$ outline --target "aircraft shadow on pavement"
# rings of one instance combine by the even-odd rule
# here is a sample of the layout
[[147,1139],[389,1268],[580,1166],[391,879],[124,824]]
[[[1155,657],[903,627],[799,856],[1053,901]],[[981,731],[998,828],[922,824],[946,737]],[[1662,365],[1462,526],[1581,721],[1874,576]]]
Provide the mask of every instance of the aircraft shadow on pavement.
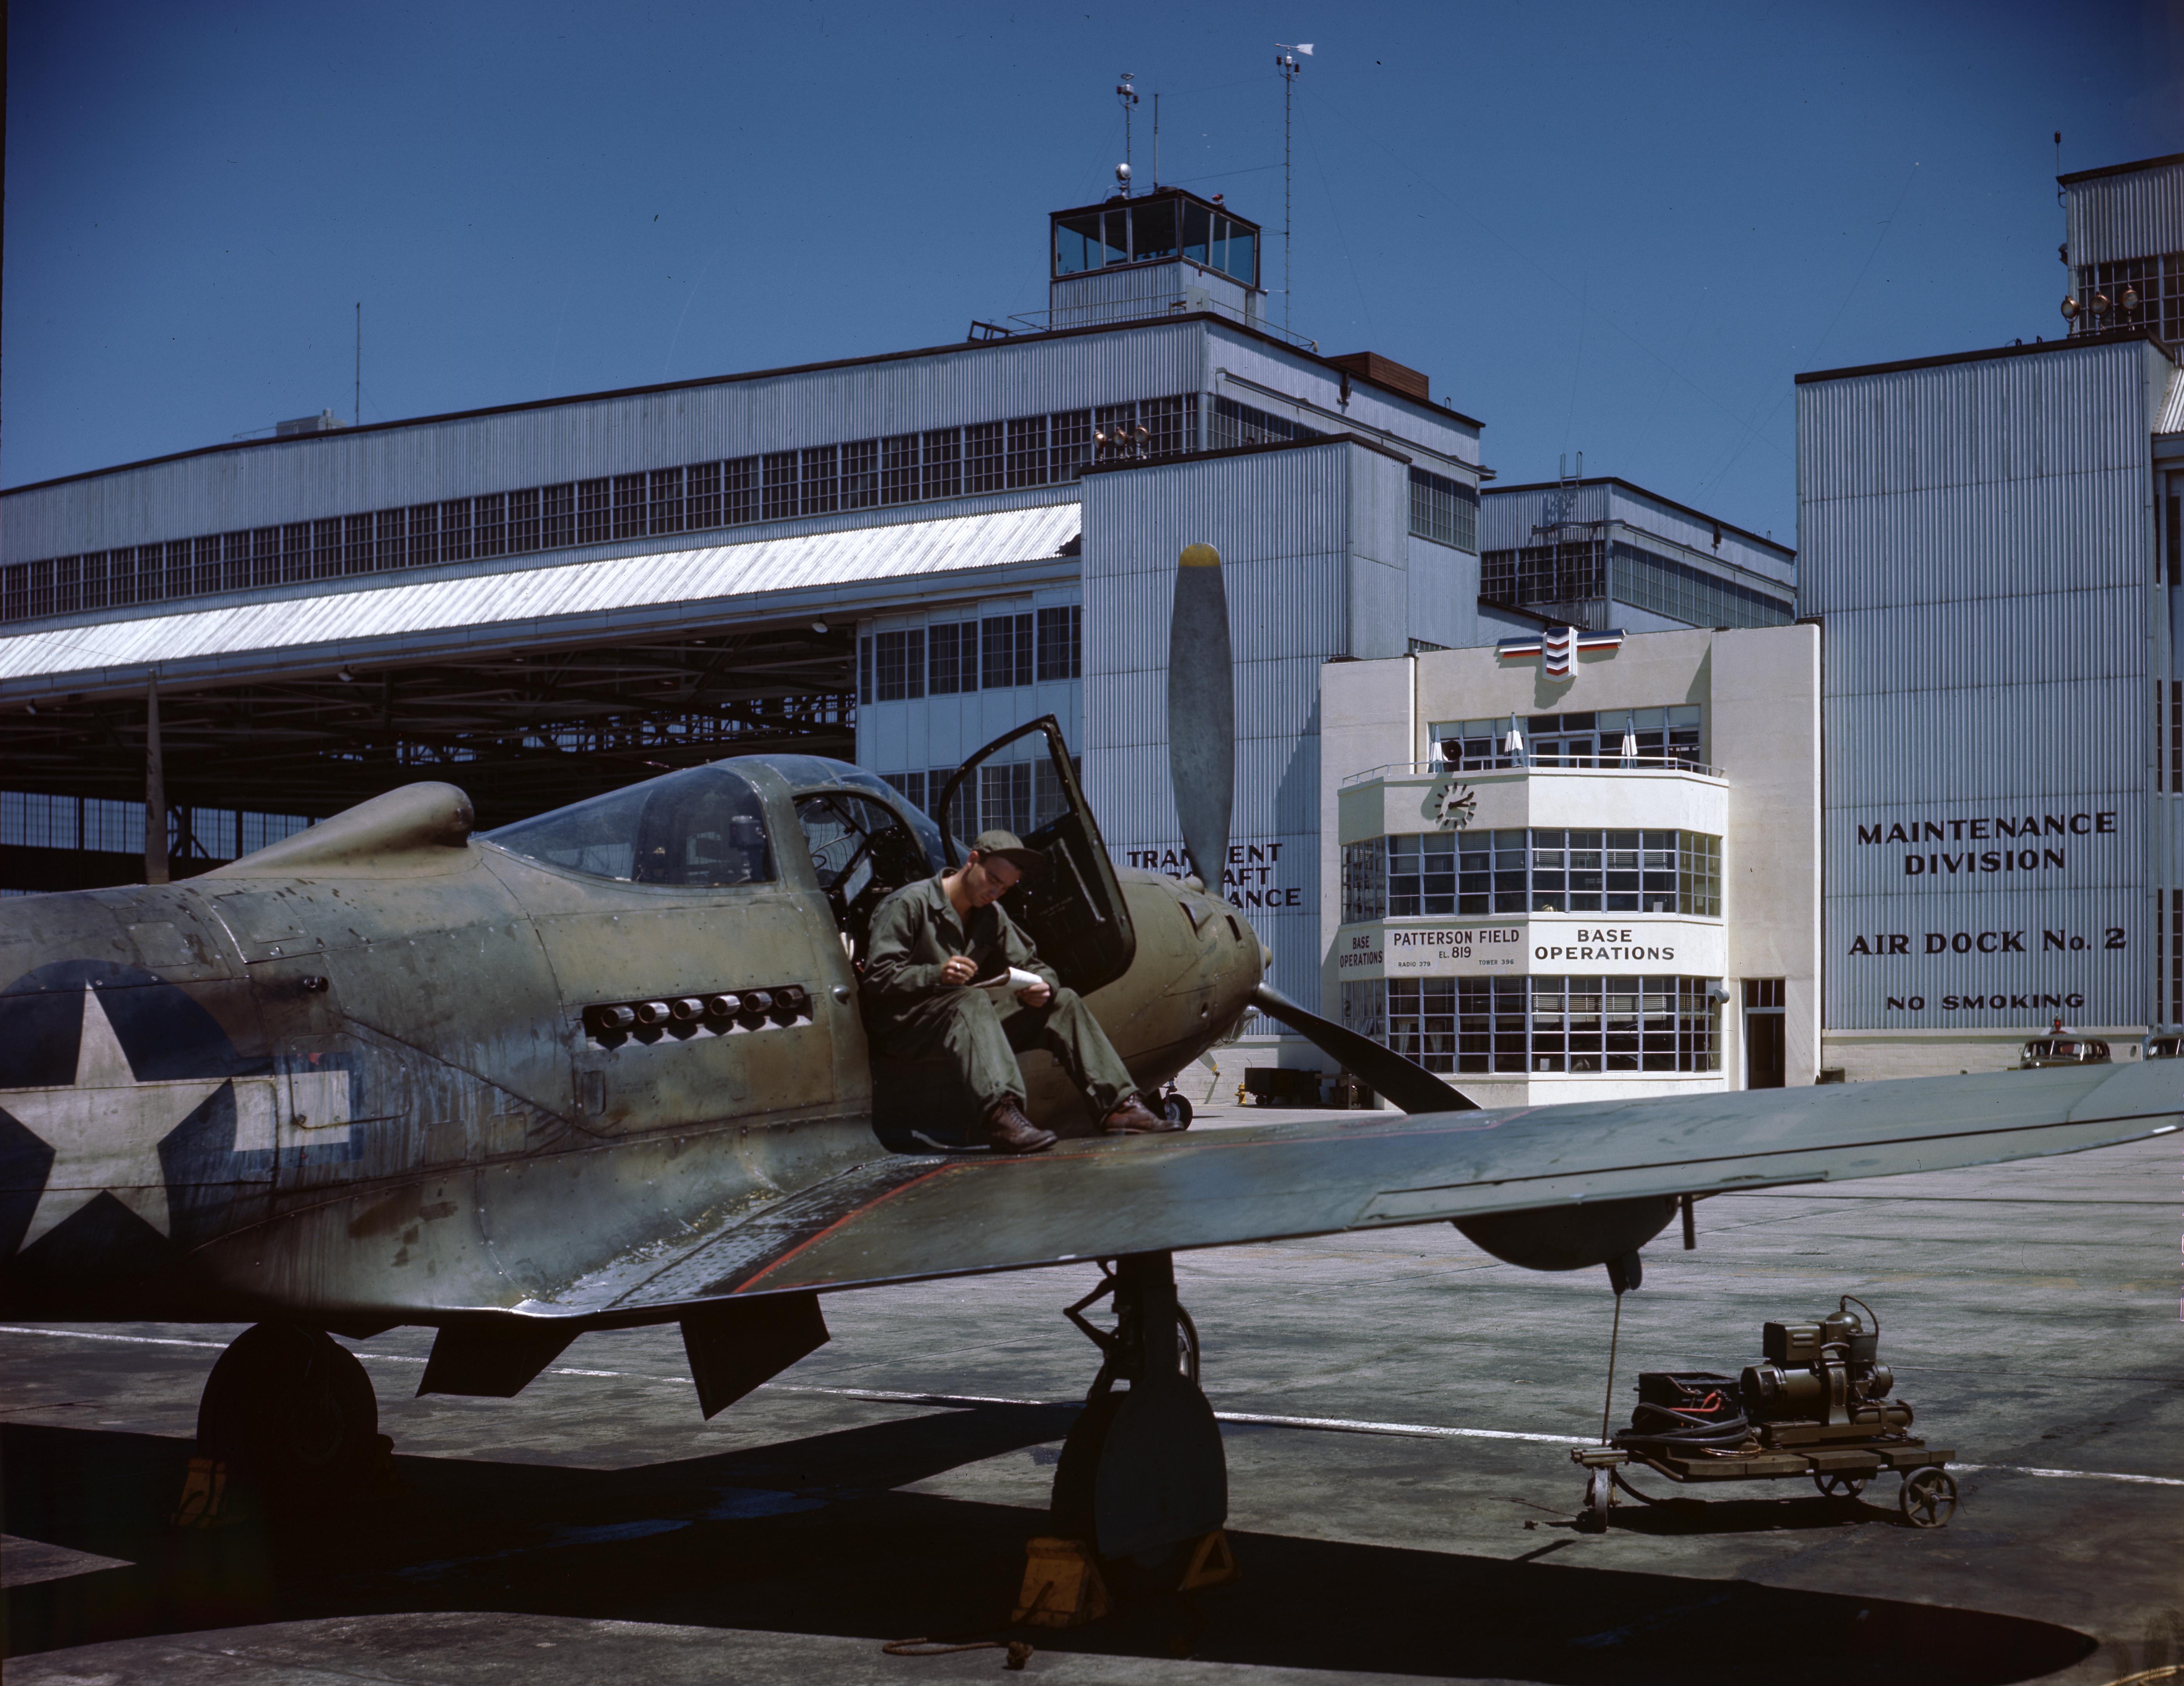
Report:
[[1657,1498],[1652,1505],[1620,1500],[1609,1516],[1610,1530],[1664,1537],[1705,1536],[1767,1532],[1825,1530],[1864,1525],[1902,1526],[1891,1479],[1885,1492],[1878,1483],[1866,1498],[1828,1498],[1808,1489],[1797,1496],[1702,1500],[1683,1496]]
[[[492,1611],[882,1639],[1001,1632],[1021,1577],[1024,1539],[1045,1529],[1045,1512],[892,1490],[973,1461],[1051,1442],[1066,1433],[1076,1407],[982,1406],[929,1414],[700,1459],[609,1471],[448,1458],[397,1458],[405,1488],[337,1519],[178,1534],[165,1525],[191,1447],[179,1439],[23,1425],[0,1426],[8,1533],[124,1560],[129,1566],[18,1587],[5,1594],[5,1654],[17,1655],[105,1640],[315,1617],[438,1611]],[[1234,1537],[1242,1581],[1190,1599],[1158,1600],[1088,1628],[1032,1633],[1040,1648],[1247,1664],[1569,1683],[1669,1683],[1745,1672],[1762,1656],[1771,1686],[1843,1681],[1983,1686],[2052,1673],[2090,1655],[2096,1642],[2070,1628],[2005,1615],[1762,1586],[1258,1534]]]

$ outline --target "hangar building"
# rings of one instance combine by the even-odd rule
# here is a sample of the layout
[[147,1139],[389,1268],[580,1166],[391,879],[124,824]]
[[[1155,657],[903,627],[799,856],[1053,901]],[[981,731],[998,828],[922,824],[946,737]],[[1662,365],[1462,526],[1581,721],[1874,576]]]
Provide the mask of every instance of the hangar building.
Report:
[[2064,338],[1798,376],[1801,610],[1825,622],[1825,1064],[1873,1077],[1993,1063],[1997,1049],[2052,1017],[2127,1034],[2184,1020],[2184,603],[2180,603],[2180,500],[2184,500],[2184,154],[2066,175]]
[[[1170,187],[1051,214],[1048,309],[936,348],[354,428],[321,415],[249,439],[9,490],[0,501],[0,716],[7,721],[0,881],[24,891],[140,877],[147,755],[157,742],[174,871],[199,870],[406,779],[459,782],[490,824],[724,754],[793,748],[855,758],[925,804],[967,752],[1040,713],[1061,717],[1111,844],[1124,860],[1181,869],[1165,748],[1166,585],[1182,543],[1210,542],[1228,559],[1239,648],[1240,776],[1228,889],[1275,950],[1275,981],[1308,999],[1321,970],[1319,671],[1325,663],[1470,646],[1553,618],[1536,598],[1585,571],[1532,566],[1533,493],[1512,494],[1503,576],[1482,593],[1480,423],[1431,396],[1425,376],[1374,353],[1330,357],[1266,319],[1260,229],[1215,201]],[[1591,598],[1658,606],[1658,626],[1763,593],[1769,617],[1788,618],[1791,554],[1780,546],[1724,557],[1719,525],[1603,481],[1551,548],[1600,550]],[[1028,741],[961,800],[956,825],[1030,827],[1053,800]]]

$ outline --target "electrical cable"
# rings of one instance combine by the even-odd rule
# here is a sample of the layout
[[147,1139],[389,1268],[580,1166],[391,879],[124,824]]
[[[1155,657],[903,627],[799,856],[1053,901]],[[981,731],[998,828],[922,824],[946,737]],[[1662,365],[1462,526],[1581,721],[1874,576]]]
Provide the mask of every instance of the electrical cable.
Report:
[[1726,1450],[1742,1445],[1752,1434],[1751,1424],[1741,1413],[1729,1416],[1709,1416],[1696,1411],[1642,1402],[1635,1408],[1630,1427],[1615,1433],[1612,1444],[1620,1450],[1674,1453],[1697,1450]]

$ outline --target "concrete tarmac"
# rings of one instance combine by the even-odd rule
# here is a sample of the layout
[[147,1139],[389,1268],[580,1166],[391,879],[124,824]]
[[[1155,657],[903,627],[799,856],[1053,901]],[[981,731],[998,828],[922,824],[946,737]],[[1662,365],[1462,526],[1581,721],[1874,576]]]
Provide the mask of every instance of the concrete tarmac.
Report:
[[[1661,1504],[1621,1505],[1604,1536],[1572,1528],[1584,1483],[1566,1449],[1599,1437],[1613,1299],[1602,1270],[1546,1277],[1496,1264],[1446,1225],[1178,1256],[1178,1279],[1203,1338],[1204,1387],[1223,1420],[1239,1583],[1072,1631],[1017,1630],[1037,1646],[1025,1672],[1065,1683],[1447,1679],[1547,1682],[2107,1682],[2184,1661],[2184,1355],[2177,1318],[2181,1140],[2175,1138],[2068,1159],[1704,1201],[1695,1253],[1671,1229],[1646,1250],[1646,1285],[1624,1305],[1613,1416],[1626,1422],[1640,1369],[1735,1370],[1758,1359],[1761,1322],[1816,1317],[1848,1291],[1870,1302],[1918,1432],[1955,1453],[1963,1505],[1945,1529],[1904,1527],[1889,1477],[1848,1503],[1785,1481],[1691,1492],[1641,1474]],[[832,1344],[706,1424],[673,1328],[584,1337],[517,1399],[414,1399],[430,1332],[404,1329],[354,1345],[376,1383],[401,1490],[290,1531],[171,1532],[203,1380],[231,1327],[78,1324],[0,1330],[0,1563],[11,1683],[650,1681],[956,1682],[1004,1669],[996,1649],[898,1657],[884,1640],[1005,1637],[1027,1538],[1042,1533],[1055,1461],[1097,1356],[1059,1312],[1096,1279],[1087,1266],[829,1297]],[[1277,1117],[1215,1109],[1199,1128]]]

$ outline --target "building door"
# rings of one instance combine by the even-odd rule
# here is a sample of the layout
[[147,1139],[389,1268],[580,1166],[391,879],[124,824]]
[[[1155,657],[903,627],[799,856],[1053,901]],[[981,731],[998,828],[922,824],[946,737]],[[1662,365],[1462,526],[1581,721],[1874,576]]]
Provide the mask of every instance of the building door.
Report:
[[1752,1089],[1779,1088],[1786,1086],[1785,982],[1782,979],[1745,979],[1743,983],[1745,1016],[1746,1088]]

